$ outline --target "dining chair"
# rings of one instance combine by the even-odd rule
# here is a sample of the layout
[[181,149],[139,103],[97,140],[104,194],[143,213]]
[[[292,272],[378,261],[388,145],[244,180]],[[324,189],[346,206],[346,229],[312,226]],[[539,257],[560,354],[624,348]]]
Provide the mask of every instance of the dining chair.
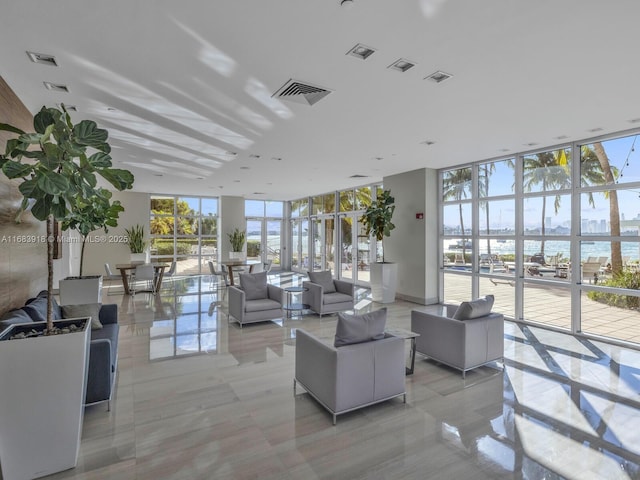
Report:
[[120,281],[122,278],[120,274],[114,274],[112,270],[111,269],[109,262],[105,263],[104,262],[104,266],[106,274],[103,278],[104,280],[109,282],[109,287],[107,295],[114,295],[118,293],[111,293],[111,285],[112,287],[114,281]]
[[146,281],[148,290],[149,289],[154,296],[156,292],[156,280],[155,269],[153,265],[149,264],[142,264],[136,266],[133,275],[133,281],[130,285],[134,288],[130,288],[134,296],[136,294],[137,286],[137,282],[142,281]]
[[[228,272],[224,268],[224,264],[222,270],[218,271],[215,267],[213,261],[208,261],[208,264],[211,276],[211,282],[213,285],[213,278],[216,277],[220,278],[221,277],[224,281],[224,287],[228,287],[229,285]],[[217,284],[219,289],[221,284],[218,280]]]

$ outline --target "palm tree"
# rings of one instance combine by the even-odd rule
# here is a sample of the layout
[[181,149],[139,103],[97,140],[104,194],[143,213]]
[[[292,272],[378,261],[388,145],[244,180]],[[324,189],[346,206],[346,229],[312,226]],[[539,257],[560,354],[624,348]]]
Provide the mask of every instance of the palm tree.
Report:
[[[455,200],[459,202],[464,198],[466,198],[469,191],[472,179],[472,171],[471,167],[458,169],[445,172],[443,178],[443,198],[445,201],[450,200]],[[466,242],[462,203],[459,203],[460,224],[461,230],[463,254],[463,258],[466,258]]]
[[[583,184],[588,185],[614,185],[619,175],[617,168],[611,166],[608,156],[601,142],[594,142],[593,149],[588,146],[581,147],[581,175]],[[617,194],[617,190],[613,189],[602,193],[609,201],[610,225],[610,232],[612,237],[620,236],[621,231],[619,206]],[[621,272],[623,267],[621,245],[620,241],[611,241],[611,268],[613,273]],[[591,191],[589,194],[589,204],[595,207],[595,203]]]
[[[554,152],[547,152],[539,153],[524,159],[524,173],[523,184],[525,191],[532,191],[535,185],[541,185],[543,192],[569,188],[571,185],[571,173],[568,160],[564,148]],[[541,242],[541,252],[544,256],[545,240],[544,242],[545,228],[546,206],[546,196],[542,196],[542,211],[541,234],[543,238]],[[557,215],[559,210],[561,198],[559,194],[556,194],[554,200],[554,210]]]

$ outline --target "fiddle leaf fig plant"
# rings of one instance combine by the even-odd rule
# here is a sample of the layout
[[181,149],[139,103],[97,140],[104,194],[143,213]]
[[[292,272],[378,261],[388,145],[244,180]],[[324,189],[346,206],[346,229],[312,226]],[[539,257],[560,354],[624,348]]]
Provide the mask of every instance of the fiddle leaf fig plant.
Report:
[[23,197],[17,219],[28,209],[37,220],[46,221],[48,279],[47,332],[52,332],[53,254],[53,222],[61,222],[61,230],[76,229],[86,236],[92,231],[117,225],[118,214],[124,210],[118,201],[111,201],[112,192],[97,185],[99,175],[119,191],[132,188],[134,177],[128,170],[113,168],[107,131],[98,127],[94,121],[84,119],[75,125],[63,105],[60,109],[43,107],[34,117],[34,132],[28,133],[8,124],[0,123],[0,129],[19,135],[7,141],[5,151],[0,157],[0,167],[5,176],[11,179],[22,179],[18,188]]
[[[365,234],[369,236],[372,232],[378,241],[382,241],[385,236],[390,236],[390,232],[396,227],[392,222],[392,217],[395,210],[395,199],[391,195],[390,190],[385,190],[379,193],[376,199],[365,211],[361,219],[365,227]],[[383,264],[384,262],[384,249],[383,251]]]

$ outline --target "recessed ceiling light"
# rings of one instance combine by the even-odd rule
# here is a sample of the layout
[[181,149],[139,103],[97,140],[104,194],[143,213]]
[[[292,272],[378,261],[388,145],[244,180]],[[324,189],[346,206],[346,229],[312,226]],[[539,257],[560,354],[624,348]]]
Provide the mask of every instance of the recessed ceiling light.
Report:
[[390,69],[402,72],[406,72],[406,71],[416,65],[412,62],[401,58],[396,61],[387,67]]
[[51,82],[46,82],[46,81],[42,83],[44,83],[45,87],[49,90],[68,93],[69,91],[68,87],[66,85],[62,84],[55,84]]
[[157,173],[155,174],[154,175],[154,176],[161,177],[163,176],[163,174]]
[[251,168],[247,166],[241,166],[240,169],[244,170],[248,170]]
[[346,9],[351,9],[354,5],[354,4],[353,0],[340,0],[340,6]]
[[431,146],[431,145],[435,144],[435,141],[426,140],[422,142],[419,142],[423,145]]
[[499,150],[499,151],[504,152],[508,152],[511,150],[508,148],[502,148],[500,149]]
[[264,192],[253,192],[254,195],[263,195],[266,193]]
[[282,158],[280,157],[272,157],[271,160],[276,161],[282,161]]
[[539,144],[536,142],[530,142],[528,143],[522,144],[525,146],[531,147]]
[[451,78],[453,75],[447,73],[442,71],[437,71],[424,78],[426,79],[424,80],[430,80],[436,83],[440,83]]
[[234,183],[240,183],[240,180],[234,180]]
[[195,177],[199,180],[203,180],[205,178],[203,177],[199,176],[201,177]]
[[27,51],[26,53],[32,62],[45,65],[53,66],[57,67],[58,65],[53,55],[44,54],[33,52]]
[[633,124],[638,123],[640,123],[640,118],[636,118],[628,120],[628,122]]
[[346,55],[350,55],[363,60],[367,59],[371,55],[375,52],[375,49],[369,47],[362,44],[357,44],[347,52]]
[[561,135],[554,138],[558,140],[563,140],[568,138],[568,136],[566,135]]
[[594,133],[594,132],[598,132],[603,130],[604,129],[600,127],[596,127],[596,128],[589,129],[588,131]]
[[251,154],[250,153],[249,158],[253,158],[258,159],[262,157],[258,154]]
[[384,159],[384,157],[375,157],[372,159],[379,161],[385,160]]
[[352,175],[348,178],[365,178],[369,177],[367,175],[355,174],[353,175]]

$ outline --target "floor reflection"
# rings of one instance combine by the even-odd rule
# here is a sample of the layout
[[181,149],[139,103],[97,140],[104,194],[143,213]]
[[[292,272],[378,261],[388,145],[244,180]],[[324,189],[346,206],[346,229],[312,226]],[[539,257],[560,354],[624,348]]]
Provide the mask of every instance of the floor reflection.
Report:
[[[336,315],[320,316],[307,312],[300,317],[245,325],[242,329],[227,317],[227,292],[207,276],[177,278],[165,284],[159,295],[109,297],[120,302],[121,340],[117,394],[112,415],[98,409],[87,409],[80,467],[56,478],[106,478],[117,460],[112,459],[121,442],[137,454],[122,461],[123,478],[152,478],[166,466],[180,470],[173,478],[211,478],[210,472],[225,472],[221,478],[254,478],[264,468],[270,478],[364,479],[368,478],[543,479],[640,479],[640,352],[513,322],[505,322],[505,362],[474,369],[463,379],[458,371],[418,356],[414,374],[406,377],[407,404],[391,401],[345,414],[334,428],[327,413],[307,394],[292,395],[296,331],[301,327],[330,342],[335,332]],[[438,308],[399,301],[387,305],[389,327],[409,328],[411,309],[427,310]],[[357,313],[382,307],[371,302],[368,289],[357,288]],[[300,285],[304,277],[288,273],[271,275],[269,281],[283,286]],[[92,477],[82,476],[82,468],[97,470]],[[104,432],[104,423],[112,422],[113,435]],[[104,452],[104,471],[97,460],[102,448]]]

